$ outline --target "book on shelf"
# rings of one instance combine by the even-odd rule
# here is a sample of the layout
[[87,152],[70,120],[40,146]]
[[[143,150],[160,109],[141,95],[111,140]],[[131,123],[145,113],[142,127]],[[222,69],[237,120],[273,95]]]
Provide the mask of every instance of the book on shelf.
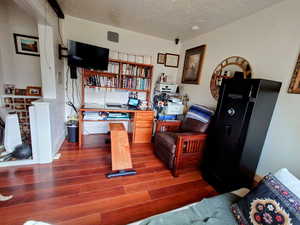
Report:
[[141,77],[146,78],[150,78],[150,68],[148,67],[142,67],[135,65],[127,64],[123,64],[122,69],[122,75],[128,75]]
[[99,75],[93,75],[88,78],[85,85],[88,86],[104,87],[113,88],[125,88],[129,89],[148,90],[150,87],[150,83],[149,79],[145,78],[142,78],[138,77],[138,78],[122,76],[112,77],[106,77]]
[[124,63],[120,69],[120,63],[114,62],[109,62],[107,71],[103,71],[105,72],[117,74],[126,75],[139,77],[146,78],[151,78],[150,67],[143,67],[135,65],[129,64]]
[[107,71],[106,72],[118,74],[120,71],[120,64],[118,63],[113,62],[109,62]]

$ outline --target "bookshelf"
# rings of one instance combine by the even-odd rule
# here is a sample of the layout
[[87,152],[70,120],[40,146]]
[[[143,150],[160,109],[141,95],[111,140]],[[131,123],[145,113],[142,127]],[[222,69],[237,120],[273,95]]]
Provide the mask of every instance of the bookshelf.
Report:
[[82,84],[82,102],[85,103],[84,98],[85,88],[101,88],[122,90],[126,90],[132,92],[145,92],[147,103],[150,99],[151,89],[153,70],[153,65],[149,64],[145,64],[126,61],[113,59],[109,59],[108,71],[97,71],[93,70],[83,69]]

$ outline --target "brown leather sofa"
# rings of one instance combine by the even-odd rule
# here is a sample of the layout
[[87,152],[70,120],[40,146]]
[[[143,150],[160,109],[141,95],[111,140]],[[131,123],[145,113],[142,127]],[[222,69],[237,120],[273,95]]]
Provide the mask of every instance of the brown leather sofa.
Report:
[[198,166],[202,158],[205,142],[207,136],[206,132],[210,123],[204,123],[198,120],[190,118],[186,118],[183,122],[170,122],[158,121],[156,129],[156,134],[154,140],[155,147],[154,150],[155,154],[163,161],[168,168],[172,170],[173,176],[179,176],[179,169],[183,167],[186,162],[195,162]]

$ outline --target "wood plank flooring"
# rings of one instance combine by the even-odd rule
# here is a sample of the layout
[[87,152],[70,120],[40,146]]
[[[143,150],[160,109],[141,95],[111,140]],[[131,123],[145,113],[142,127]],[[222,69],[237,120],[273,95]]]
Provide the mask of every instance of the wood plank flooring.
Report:
[[137,171],[138,175],[108,179],[104,176],[111,170],[110,146],[104,144],[103,139],[98,135],[88,135],[85,140],[86,146],[80,150],[76,145],[65,142],[61,149],[62,157],[50,164],[16,167],[0,168],[0,193],[6,195],[14,194],[14,198],[6,202],[0,202],[0,225],[20,225],[29,220],[43,221],[54,225],[121,225],[186,205],[216,194],[213,188],[202,179],[201,174],[195,166],[191,165],[183,169],[179,177],[175,179],[171,174],[153,153],[153,146],[149,144],[135,144],[131,146],[133,166]]

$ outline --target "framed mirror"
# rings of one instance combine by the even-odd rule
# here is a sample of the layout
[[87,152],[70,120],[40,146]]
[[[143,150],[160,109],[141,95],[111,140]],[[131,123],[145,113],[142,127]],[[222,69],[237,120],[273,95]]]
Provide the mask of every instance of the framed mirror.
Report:
[[211,81],[210,84],[210,88],[212,96],[217,100],[219,96],[219,89],[222,83],[223,79],[250,79],[252,76],[252,70],[250,64],[247,60],[242,57],[238,56],[232,56],[223,60],[215,69],[212,75]]

